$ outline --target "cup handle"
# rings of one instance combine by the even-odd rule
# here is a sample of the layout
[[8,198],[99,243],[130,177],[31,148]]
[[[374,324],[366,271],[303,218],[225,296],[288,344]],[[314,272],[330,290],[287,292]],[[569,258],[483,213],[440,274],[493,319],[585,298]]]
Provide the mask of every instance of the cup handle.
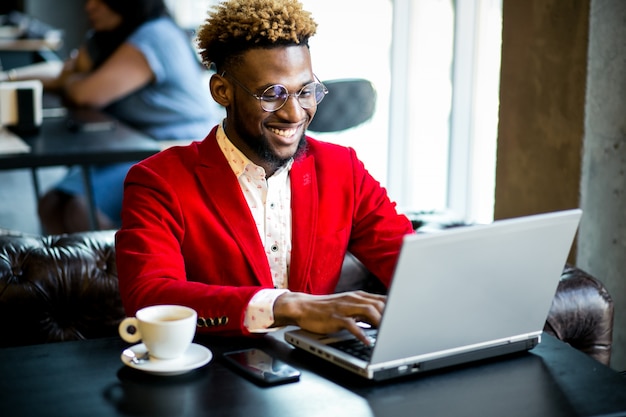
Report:
[[[122,339],[129,343],[135,343],[141,340],[141,333],[140,333],[137,319],[134,317],[128,317],[123,319],[118,328],[119,333]],[[134,333],[130,333],[128,329],[132,327],[135,329]]]

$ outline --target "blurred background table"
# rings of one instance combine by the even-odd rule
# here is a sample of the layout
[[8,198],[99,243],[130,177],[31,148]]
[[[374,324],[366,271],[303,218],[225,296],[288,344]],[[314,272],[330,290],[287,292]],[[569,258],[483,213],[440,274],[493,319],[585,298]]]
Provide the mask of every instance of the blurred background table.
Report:
[[0,154],[0,170],[27,168],[31,169],[33,186],[36,197],[40,196],[40,190],[37,169],[42,167],[79,165],[82,169],[91,213],[92,230],[96,228],[93,191],[88,174],[90,166],[123,162],[138,161],[160,151],[162,145],[150,137],[131,128],[95,110],[81,109],[80,120],[91,118],[110,121],[111,128],[92,127],[87,126],[84,130],[70,128],[69,122],[75,118],[76,110],[55,107],[56,117],[45,117],[39,131],[29,136],[21,135],[22,140],[30,147],[30,152]]

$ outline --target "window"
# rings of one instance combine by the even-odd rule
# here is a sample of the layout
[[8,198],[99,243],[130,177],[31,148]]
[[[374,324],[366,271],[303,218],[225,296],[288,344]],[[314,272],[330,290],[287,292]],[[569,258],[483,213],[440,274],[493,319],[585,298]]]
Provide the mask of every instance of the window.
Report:
[[493,220],[496,154],[499,96],[499,83],[502,17],[501,12],[501,0],[465,0],[456,2],[455,47],[453,81],[454,89],[451,116],[451,127],[447,207],[467,220],[480,223],[487,223]]
[[419,210],[444,210],[448,206],[446,197],[448,175],[449,125],[452,94],[454,11],[451,0],[395,0],[394,5],[394,47],[391,54],[392,80],[391,122],[389,127],[390,147],[389,170],[389,191],[401,206]]
[[490,222],[493,218],[500,54],[501,26],[501,4],[499,0],[394,0],[394,46],[391,65],[393,72],[390,130],[389,187],[391,195],[402,205],[415,209],[448,210],[455,216],[472,222]]

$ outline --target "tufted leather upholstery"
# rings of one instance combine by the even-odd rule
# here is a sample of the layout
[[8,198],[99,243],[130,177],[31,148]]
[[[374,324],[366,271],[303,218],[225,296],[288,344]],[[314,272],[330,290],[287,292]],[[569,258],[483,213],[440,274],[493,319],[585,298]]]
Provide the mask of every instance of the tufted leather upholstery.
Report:
[[5,231],[0,233],[0,347],[102,337],[117,334],[117,326],[124,315],[118,288],[114,246],[114,232],[106,231],[44,237],[38,236],[25,236]]
[[552,335],[608,365],[610,361],[613,332],[613,324],[614,310],[613,301],[604,285],[596,278],[577,268],[568,265],[564,270],[548,316],[544,330]]
[[[26,235],[0,230],[0,347],[112,336],[117,335],[117,327],[124,314],[118,290],[114,248],[114,231],[88,232],[47,237]],[[546,331],[606,364],[610,360],[613,322],[613,302],[601,282],[583,271],[573,267],[566,267],[545,326]],[[385,291],[357,259],[347,254],[337,291],[361,288],[376,292]]]

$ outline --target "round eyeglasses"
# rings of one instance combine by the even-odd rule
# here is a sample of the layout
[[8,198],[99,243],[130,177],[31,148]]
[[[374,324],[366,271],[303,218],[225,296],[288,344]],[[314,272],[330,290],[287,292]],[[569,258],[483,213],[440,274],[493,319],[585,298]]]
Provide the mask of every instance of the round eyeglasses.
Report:
[[[292,95],[298,102],[302,108],[307,109],[317,106],[328,92],[327,88],[321,82],[317,81],[312,82],[302,87],[298,93],[289,93],[286,87],[280,84],[272,85],[268,87],[259,95],[251,91],[229,73],[229,78],[235,82],[240,87],[249,94],[258,100],[263,110],[267,112],[275,112],[282,108]],[[220,75],[224,76],[225,72]]]

